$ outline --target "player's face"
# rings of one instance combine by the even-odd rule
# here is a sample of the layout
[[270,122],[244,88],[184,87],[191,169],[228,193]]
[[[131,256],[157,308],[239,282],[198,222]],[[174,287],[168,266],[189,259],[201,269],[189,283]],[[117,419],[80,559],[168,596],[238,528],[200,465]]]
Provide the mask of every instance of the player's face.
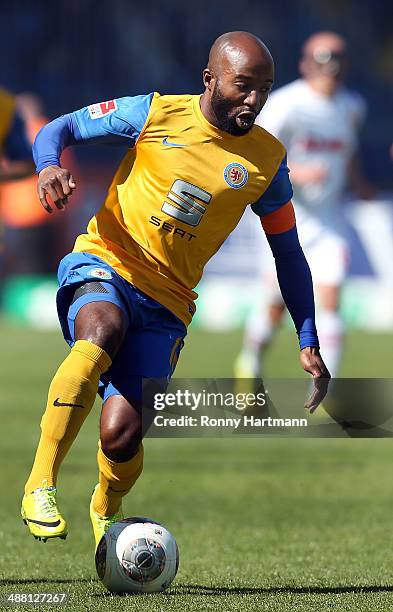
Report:
[[217,120],[217,124],[219,128],[231,134],[240,136],[246,134],[252,127],[257,116],[266,102],[273,83],[274,72],[272,63],[267,61],[251,63],[240,56],[236,62],[227,62],[220,74],[214,80],[210,100],[211,106]]
[[306,51],[300,64],[300,70],[304,78],[308,81],[318,90],[329,95],[333,94],[342,83],[344,81],[348,67],[348,62],[345,44],[340,38],[334,36],[330,39],[322,38],[321,40],[317,39]]

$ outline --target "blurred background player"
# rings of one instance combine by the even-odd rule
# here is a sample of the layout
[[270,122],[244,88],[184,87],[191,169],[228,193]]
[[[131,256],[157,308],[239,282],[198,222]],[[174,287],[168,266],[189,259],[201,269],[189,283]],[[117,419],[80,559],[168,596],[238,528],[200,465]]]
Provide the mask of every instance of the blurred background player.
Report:
[[[346,40],[334,32],[318,32],[305,41],[299,66],[302,77],[272,93],[257,122],[281,140],[286,147],[294,192],[294,201],[300,240],[310,265],[319,308],[317,315],[321,351],[332,376],[337,376],[342,349],[343,325],[339,310],[340,292],[348,264],[348,250],[343,236],[344,222],[342,211],[344,191],[348,187],[362,199],[369,199],[373,194],[373,190],[360,173],[357,158],[357,135],[365,114],[365,104],[361,96],[343,86],[348,63]],[[285,309],[275,276],[272,260],[269,258],[263,275],[265,300],[261,309],[254,308],[247,322],[242,350],[235,363],[235,375],[240,378],[253,378],[259,376],[263,353],[282,320]]]
[[0,88],[0,183],[11,180],[19,179],[34,173],[34,168],[31,155],[31,148],[28,142],[24,122],[17,110],[14,96],[4,89]]
[[[3,275],[7,276],[15,274],[42,274],[52,271],[50,265],[51,259],[50,255],[53,232],[49,222],[51,219],[36,202],[36,177],[32,175],[18,180],[10,180],[0,186],[0,216],[3,227],[4,257]],[[44,114],[40,97],[30,93],[25,93],[15,96],[15,108],[24,123],[29,146],[31,147],[38,132],[48,121]]]
[[[4,89],[0,88],[0,190],[5,187],[5,184],[10,181],[15,181],[33,174],[34,170],[31,152],[31,147],[28,140],[25,123],[17,109],[15,97],[10,93]],[[3,232],[0,214],[0,244],[1,270],[4,251],[2,236]],[[14,202],[10,202],[9,207],[14,206]]]
[[[58,256],[57,249],[63,250],[68,246],[64,222],[61,226],[53,216],[49,216],[41,206],[37,205],[36,174],[17,180],[9,180],[0,185],[0,217],[3,228],[4,255],[2,275],[9,278],[24,275],[28,277],[48,274],[56,271]],[[43,101],[38,95],[30,92],[25,92],[15,96],[14,102],[16,111],[24,125],[28,142],[27,146],[30,150],[38,132],[49,120],[45,113]],[[69,149],[65,154],[64,162],[75,172],[75,163],[72,153]]]

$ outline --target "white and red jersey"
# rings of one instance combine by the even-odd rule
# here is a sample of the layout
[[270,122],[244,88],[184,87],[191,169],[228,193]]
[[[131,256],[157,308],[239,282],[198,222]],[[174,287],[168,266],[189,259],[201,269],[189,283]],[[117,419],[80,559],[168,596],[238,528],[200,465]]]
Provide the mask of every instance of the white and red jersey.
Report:
[[320,182],[301,185],[292,177],[294,192],[294,200],[301,216],[318,218],[322,222],[334,225],[338,206],[341,202],[343,193],[346,187],[348,163],[357,146],[357,132],[365,116],[366,106],[360,95],[341,86],[331,97],[317,93],[305,80],[299,79],[272,93],[256,122],[277,137],[286,147],[288,154],[288,165],[295,164],[316,165],[325,169],[326,175]]

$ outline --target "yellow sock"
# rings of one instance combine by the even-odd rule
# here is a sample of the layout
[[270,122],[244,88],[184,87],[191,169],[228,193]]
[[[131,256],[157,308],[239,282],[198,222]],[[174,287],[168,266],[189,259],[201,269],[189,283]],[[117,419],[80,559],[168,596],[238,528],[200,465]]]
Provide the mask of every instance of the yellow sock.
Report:
[[65,456],[70,448],[93,405],[96,397],[100,375],[111,366],[111,359],[105,351],[96,345],[85,340],[79,340],[75,344],[70,353],[60,366],[50,385],[46,410],[41,420],[41,435],[32,470],[25,487],[25,494],[41,486],[43,481],[47,481],[48,486],[55,485],[59,468]]
[[128,461],[119,463],[110,460],[103,452],[100,443],[97,455],[97,459],[99,470],[99,486],[95,493],[93,503],[93,510],[101,516],[110,516],[114,514],[119,510],[122,498],[126,495],[135,483],[142,471],[143,467],[143,444],[141,443],[135,456]]

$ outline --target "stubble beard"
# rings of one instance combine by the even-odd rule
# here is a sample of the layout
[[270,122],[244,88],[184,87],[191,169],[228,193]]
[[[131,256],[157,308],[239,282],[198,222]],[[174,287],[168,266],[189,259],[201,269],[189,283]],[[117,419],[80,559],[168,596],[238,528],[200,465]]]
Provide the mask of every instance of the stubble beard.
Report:
[[211,106],[216,117],[219,129],[220,129],[234,136],[242,136],[249,132],[253,126],[252,123],[248,129],[243,129],[238,126],[236,122],[236,117],[229,114],[233,106],[232,102],[227,100],[222,94],[221,90],[217,84],[211,96]]

